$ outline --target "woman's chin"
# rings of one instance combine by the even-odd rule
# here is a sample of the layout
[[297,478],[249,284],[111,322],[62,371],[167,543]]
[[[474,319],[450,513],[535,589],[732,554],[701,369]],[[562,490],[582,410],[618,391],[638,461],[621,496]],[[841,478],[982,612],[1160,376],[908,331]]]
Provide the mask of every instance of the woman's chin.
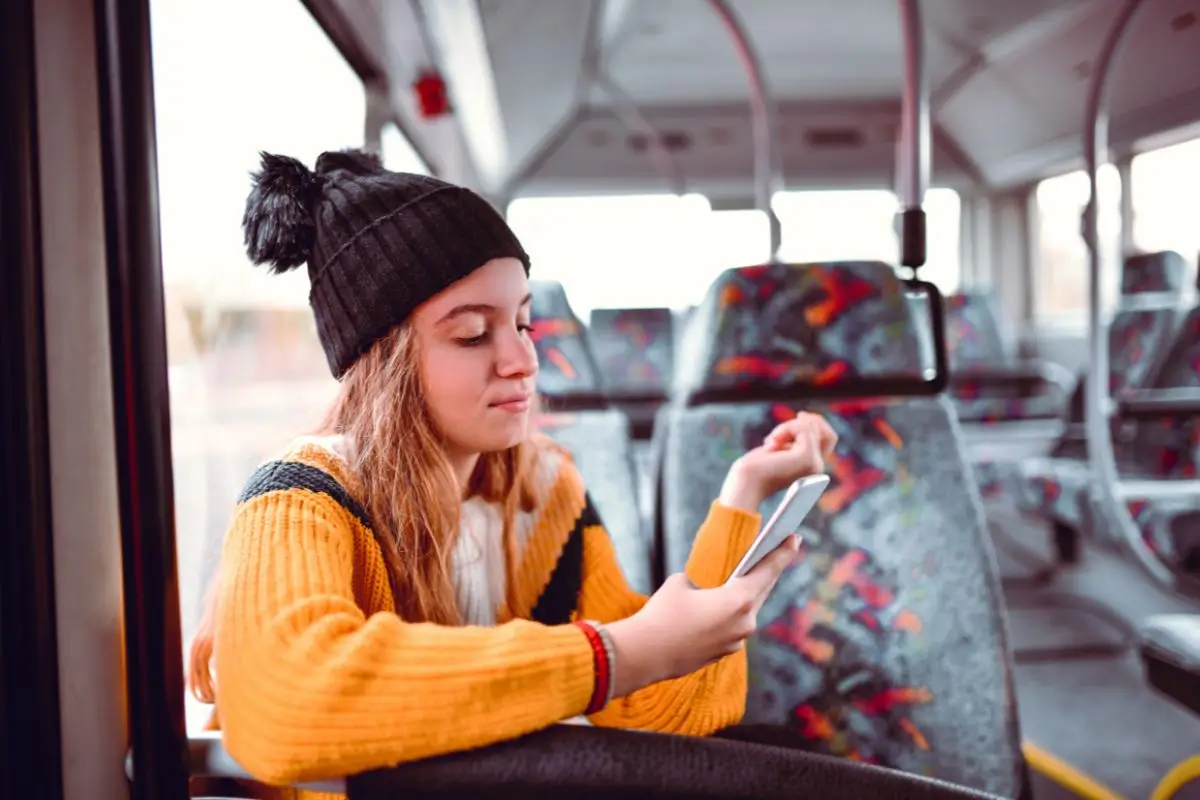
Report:
[[492,424],[485,430],[480,431],[476,439],[478,446],[473,448],[479,452],[498,452],[514,447],[527,439],[530,431],[530,421],[528,413],[499,422],[491,420]]

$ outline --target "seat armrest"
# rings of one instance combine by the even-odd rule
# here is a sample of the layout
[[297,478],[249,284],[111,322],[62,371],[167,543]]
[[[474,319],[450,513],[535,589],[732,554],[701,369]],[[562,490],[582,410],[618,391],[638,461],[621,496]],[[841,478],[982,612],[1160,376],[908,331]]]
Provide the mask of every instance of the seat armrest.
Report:
[[1120,417],[1131,419],[1157,418],[1175,416],[1179,417],[1200,415],[1200,390],[1192,388],[1149,390],[1128,393],[1117,400],[1117,412]]
[[1148,681],[1154,688],[1200,715],[1200,615],[1173,614],[1151,617],[1140,631],[1140,651]]
[[1070,394],[1074,385],[1074,377],[1064,368],[1051,362],[1041,362],[1031,361],[1007,365],[983,368],[968,368],[952,370],[950,377],[950,387],[968,384],[981,384],[986,387],[1001,388],[1015,388],[1025,394],[1032,394],[1038,389],[1047,385],[1055,387],[1064,395]]
[[[794,733],[781,729],[724,738],[671,735],[563,724],[491,746],[371,771],[341,779],[299,784],[296,788],[347,795],[349,800],[428,800],[470,797],[476,800],[522,800],[569,797],[573,800],[612,800],[632,796],[654,800],[852,800],[862,797],[907,797],[917,800],[1001,800],[995,795],[925,777],[798,750]],[[225,750],[219,731],[188,736],[189,775],[254,780]],[[129,757],[126,770],[132,780],[133,768]]]
[[1068,395],[1073,391],[1077,381],[1076,375],[1062,365],[1052,361],[1028,361],[1022,363],[1038,370],[1046,382],[1058,386],[1064,395]]
[[346,781],[349,800],[396,800],[469,797],[479,800],[511,800],[549,797],[583,800],[632,797],[660,800],[718,799],[771,800],[846,800],[869,797],[910,797],[916,800],[959,800],[994,797],[988,794],[917,776],[782,747],[717,738],[679,736],[581,726],[556,726],[527,736],[474,751],[445,756],[353,776]]

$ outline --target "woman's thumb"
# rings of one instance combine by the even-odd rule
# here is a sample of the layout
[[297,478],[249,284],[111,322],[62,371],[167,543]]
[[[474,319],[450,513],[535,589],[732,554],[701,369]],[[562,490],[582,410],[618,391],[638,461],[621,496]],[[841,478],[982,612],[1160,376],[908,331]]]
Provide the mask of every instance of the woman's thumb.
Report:
[[682,590],[689,590],[698,588],[687,578],[686,573],[675,573],[667,577],[662,585],[661,589],[668,589],[677,591]]

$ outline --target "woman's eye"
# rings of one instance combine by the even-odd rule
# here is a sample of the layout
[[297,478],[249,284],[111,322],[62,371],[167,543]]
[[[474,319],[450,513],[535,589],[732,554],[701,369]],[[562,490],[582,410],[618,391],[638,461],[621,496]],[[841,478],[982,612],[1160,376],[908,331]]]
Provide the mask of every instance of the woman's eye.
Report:
[[456,342],[461,345],[468,347],[475,346],[485,343],[488,334],[485,332],[478,335],[470,337],[464,337],[456,339]]
[[522,324],[518,324],[517,329],[522,333],[529,334],[533,331],[533,326],[529,323]]

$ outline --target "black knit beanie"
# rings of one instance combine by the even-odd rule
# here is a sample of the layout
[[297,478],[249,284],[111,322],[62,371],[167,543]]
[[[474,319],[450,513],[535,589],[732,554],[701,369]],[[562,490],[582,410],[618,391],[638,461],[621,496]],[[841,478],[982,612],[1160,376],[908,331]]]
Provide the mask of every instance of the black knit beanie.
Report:
[[372,343],[409,317],[417,306],[494,258],[512,257],[522,261],[528,275],[530,259],[503,218],[487,201],[470,190],[427,176],[386,171],[376,155],[363,151],[322,152],[312,172],[295,158],[263,153],[260,172],[255,172],[242,223],[247,254],[255,264],[269,263],[276,274],[307,264],[311,286],[310,297],[319,337],[334,375],[338,379]]

